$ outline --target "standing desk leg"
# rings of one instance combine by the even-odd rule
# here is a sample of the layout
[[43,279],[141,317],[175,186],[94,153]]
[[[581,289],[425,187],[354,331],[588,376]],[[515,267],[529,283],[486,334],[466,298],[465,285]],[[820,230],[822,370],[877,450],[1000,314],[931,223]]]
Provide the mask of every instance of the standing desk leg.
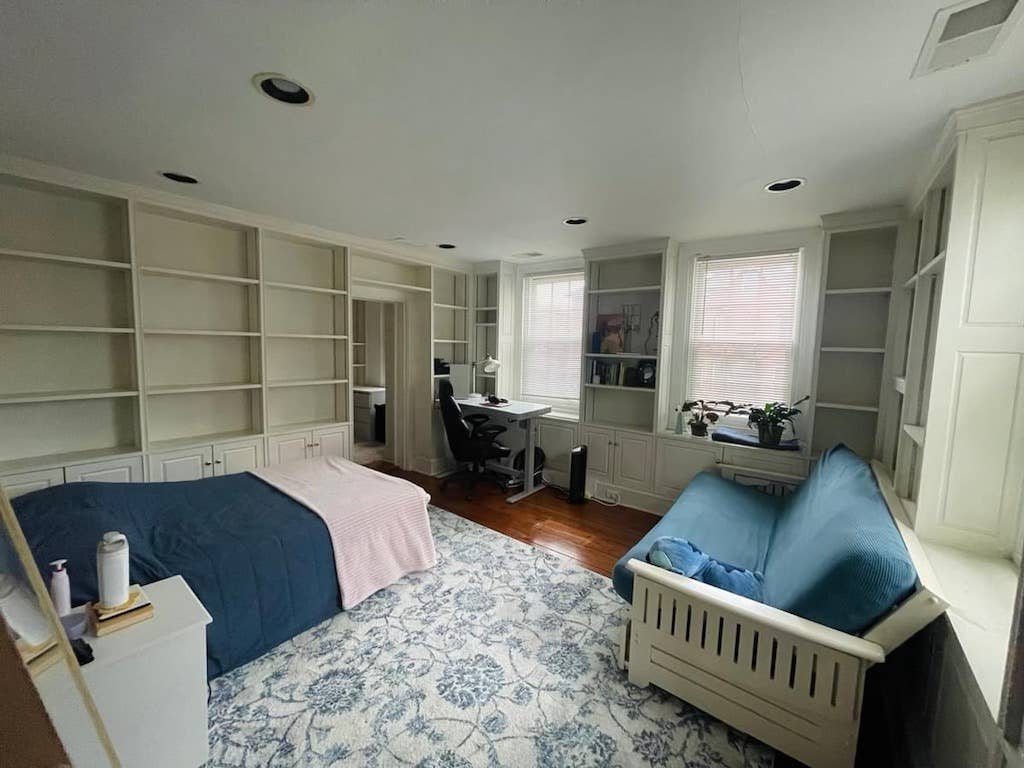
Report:
[[524,465],[525,476],[523,482],[523,491],[506,498],[507,503],[515,503],[544,488],[544,483],[534,484],[534,461],[535,443],[532,419],[528,419],[519,423],[526,431]]

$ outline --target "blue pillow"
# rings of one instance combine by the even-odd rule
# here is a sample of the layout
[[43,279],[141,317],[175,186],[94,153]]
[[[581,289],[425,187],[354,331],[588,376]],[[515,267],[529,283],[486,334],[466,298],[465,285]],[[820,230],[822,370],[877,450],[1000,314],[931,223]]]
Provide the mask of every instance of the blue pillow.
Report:
[[647,561],[657,566],[724,590],[761,602],[763,593],[763,574],[752,571],[719,561],[703,552],[686,539],[675,537],[661,537],[655,541],[647,555]]

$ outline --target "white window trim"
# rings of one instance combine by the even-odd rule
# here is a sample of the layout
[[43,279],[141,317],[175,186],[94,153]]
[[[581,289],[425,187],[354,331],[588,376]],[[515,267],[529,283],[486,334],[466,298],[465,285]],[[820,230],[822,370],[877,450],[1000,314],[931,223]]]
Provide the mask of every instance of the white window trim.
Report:
[[[801,277],[798,298],[797,342],[794,355],[792,388],[790,394],[790,402],[809,394],[813,396],[818,322],[821,300],[824,234],[822,228],[803,229],[683,243],[680,247],[680,263],[675,290],[676,302],[675,342],[669,381],[671,395],[667,413],[662,414],[662,424],[669,429],[674,427],[675,415],[673,408],[686,400],[686,375],[689,351],[690,301],[693,288],[694,264],[701,257],[719,258],[799,251],[801,258]],[[798,420],[797,434],[802,441],[808,439],[813,425],[813,404],[807,403],[800,407],[804,414]],[[747,418],[741,416],[744,426]]]
[[[515,399],[522,399],[522,379],[524,344],[523,324],[525,316],[525,303],[526,299],[525,284],[527,278],[548,276],[574,272],[585,273],[585,264],[583,258],[575,258],[548,262],[516,265],[514,279],[515,292],[513,326],[515,330],[511,378],[513,391],[511,397]],[[553,401],[542,403],[553,406],[550,416],[575,421],[579,420],[578,404],[576,410],[568,409]],[[583,328],[584,318],[581,317],[580,336],[581,355],[583,347]]]

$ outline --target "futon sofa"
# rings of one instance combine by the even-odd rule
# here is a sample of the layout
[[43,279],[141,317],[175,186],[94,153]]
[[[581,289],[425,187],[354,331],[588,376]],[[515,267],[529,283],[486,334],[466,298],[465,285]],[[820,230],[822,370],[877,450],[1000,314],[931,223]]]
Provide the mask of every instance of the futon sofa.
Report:
[[[866,669],[942,613],[947,606],[913,532],[902,522],[899,500],[884,494],[871,467],[849,449],[840,445],[824,453],[807,479],[789,496],[774,497],[707,472],[694,479],[659,523],[618,562],[613,571],[613,587],[631,606],[620,656],[633,684],[653,683],[809,765],[848,768],[854,763]],[[759,600],[744,597],[646,562],[652,547],[662,536],[685,539],[714,559],[763,575]]]

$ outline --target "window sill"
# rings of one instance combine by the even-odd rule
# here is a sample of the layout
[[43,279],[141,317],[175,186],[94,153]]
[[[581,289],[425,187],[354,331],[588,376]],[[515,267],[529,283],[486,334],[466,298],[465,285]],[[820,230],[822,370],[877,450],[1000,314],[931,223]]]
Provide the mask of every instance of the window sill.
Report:
[[921,542],[950,603],[947,615],[993,717],[998,718],[1018,577],[1018,572],[1011,560],[982,555],[931,542]]
[[577,414],[562,412],[557,412],[553,411],[539,417],[542,420],[551,420],[578,423],[580,419]]

